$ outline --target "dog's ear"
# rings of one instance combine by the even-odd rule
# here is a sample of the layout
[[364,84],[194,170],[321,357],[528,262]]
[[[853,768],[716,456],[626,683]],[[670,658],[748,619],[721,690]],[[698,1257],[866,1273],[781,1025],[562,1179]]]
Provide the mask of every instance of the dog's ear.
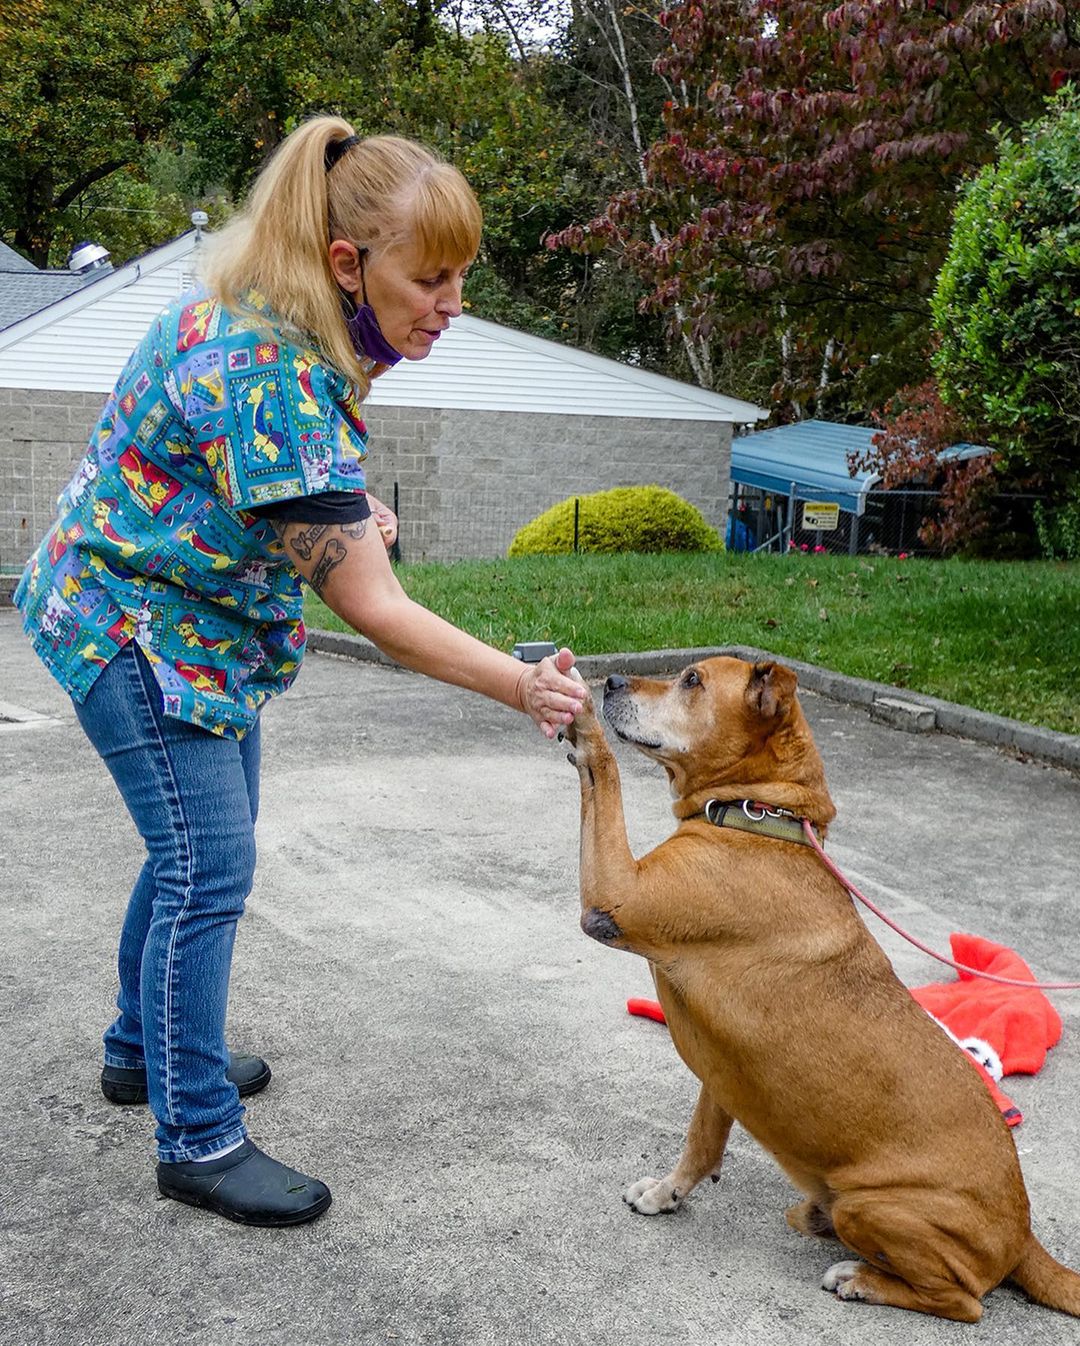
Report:
[[795,694],[797,679],[793,671],[781,665],[773,663],[755,664],[747,689],[747,697],[756,708],[763,721],[771,721],[786,712]]

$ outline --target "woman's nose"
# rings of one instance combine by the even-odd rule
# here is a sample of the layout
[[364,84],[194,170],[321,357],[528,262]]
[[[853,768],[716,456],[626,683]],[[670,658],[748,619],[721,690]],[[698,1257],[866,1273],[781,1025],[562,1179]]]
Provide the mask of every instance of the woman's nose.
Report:
[[446,292],[439,297],[436,305],[437,311],[450,317],[459,317],[463,310],[462,295],[462,286],[459,282],[448,286]]

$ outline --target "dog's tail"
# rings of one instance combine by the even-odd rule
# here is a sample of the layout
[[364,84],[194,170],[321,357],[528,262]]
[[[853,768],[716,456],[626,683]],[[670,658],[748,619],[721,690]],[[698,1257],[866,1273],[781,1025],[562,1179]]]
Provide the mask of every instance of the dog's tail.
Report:
[[1024,1251],[1019,1262],[1008,1278],[1035,1301],[1047,1307],[1080,1317],[1080,1274],[1060,1264],[1046,1251],[1033,1234],[1029,1233]]

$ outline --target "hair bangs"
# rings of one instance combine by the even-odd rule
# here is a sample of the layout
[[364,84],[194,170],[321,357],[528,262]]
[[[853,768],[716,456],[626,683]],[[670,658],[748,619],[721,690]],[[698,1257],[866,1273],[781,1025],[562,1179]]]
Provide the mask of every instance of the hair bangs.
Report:
[[482,212],[473,191],[459,171],[448,164],[437,164],[418,184],[412,205],[414,212],[413,235],[421,266],[458,267],[470,263],[479,249],[482,228]]

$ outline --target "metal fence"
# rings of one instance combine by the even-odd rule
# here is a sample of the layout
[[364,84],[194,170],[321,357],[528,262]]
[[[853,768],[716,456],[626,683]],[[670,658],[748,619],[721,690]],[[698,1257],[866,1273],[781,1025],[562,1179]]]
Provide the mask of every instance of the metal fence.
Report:
[[[863,498],[863,510],[860,514],[822,499],[820,489],[794,483],[787,496],[741,487],[735,487],[724,537],[730,550],[779,553],[793,551],[839,554],[936,555],[921,536],[925,524],[935,522],[942,514],[939,493],[926,490],[870,490]],[[987,501],[997,533],[1018,537],[1035,538],[1034,509],[1040,495],[1000,494]]]

